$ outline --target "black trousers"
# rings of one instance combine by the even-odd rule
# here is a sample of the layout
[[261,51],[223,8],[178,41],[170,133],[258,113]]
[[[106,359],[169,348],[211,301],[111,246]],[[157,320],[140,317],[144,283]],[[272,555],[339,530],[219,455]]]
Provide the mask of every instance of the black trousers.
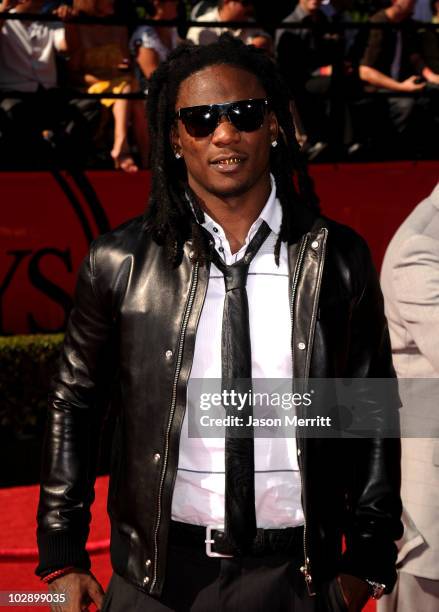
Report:
[[107,590],[102,612],[306,612],[347,612],[336,578],[324,585],[317,596],[310,597],[307,592],[302,575],[299,570],[301,562],[302,552],[294,559],[285,555],[272,555],[265,557],[249,557],[229,559],[216,559],[207,557],[203,552],[180,546],[170,546],[166,577],[162,596],[158,599],[149,596],[114,573]]

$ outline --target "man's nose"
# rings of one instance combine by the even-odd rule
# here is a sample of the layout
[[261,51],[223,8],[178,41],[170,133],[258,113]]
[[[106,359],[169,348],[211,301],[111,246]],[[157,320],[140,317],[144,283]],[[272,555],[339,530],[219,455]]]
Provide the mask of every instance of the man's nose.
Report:
[[224,144],[228,144],[234,142],[239,142],[241,138],[240,132],[231,122],[227,117],[223,115],[220,120],[212,136],[212,143],[218,145]]

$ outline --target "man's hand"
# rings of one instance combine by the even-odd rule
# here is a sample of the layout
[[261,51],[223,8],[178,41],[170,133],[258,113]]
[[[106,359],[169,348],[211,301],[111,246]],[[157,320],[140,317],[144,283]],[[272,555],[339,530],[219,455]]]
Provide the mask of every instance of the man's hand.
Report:
[[366,604],[370,597],[370,592],[369,585],[363,580],[355,576],[346,574],[340,574],[337,578],[338,583],[343,594],[343,596],[348,612],[361,612]]
[[414,75],[404,81],[400,82],[370,66],[364,65],[359,65],[359,75],[362,80],[377,88],[400,92],[412,92],[421,90],[425,87],[425,83],[415,83],[419,78],[418,76]]
[[58,16],[60,20],[64,21],[68,21],[69,19],[78,15],[78,11],[77,11],[72,7],[68,5],[60,5],[60,6],[53,10],[52,12],[53,14]]
[[84,612],[89,610],[89,605],[93,602],[99,611],[102,607],[104,596],[104,592],[101,586],[92,574],[79,570],[75,570],[55,580],[49,584],[49,592],[56,593],[62,592],[66,594],[67,599],[67,603],[62,605],[51,605],[51,612]]
[[261,35],[256,36],[252,37],[249,44],[254,46],[265,51],[271,56],[273,52],[273,45],[272,41],[269,37]]
[[427,67],[425,67],[422,72],[423,77],[430,83],[437,85],[439,85],[439,74],[436,73]]
[[416,83],[416,82],[419,78],[420,77],[414,75],[403,81],[400,84],[400,91],[409,92],[413,92],[418,91],[424,89],[426,84],[424,83]]

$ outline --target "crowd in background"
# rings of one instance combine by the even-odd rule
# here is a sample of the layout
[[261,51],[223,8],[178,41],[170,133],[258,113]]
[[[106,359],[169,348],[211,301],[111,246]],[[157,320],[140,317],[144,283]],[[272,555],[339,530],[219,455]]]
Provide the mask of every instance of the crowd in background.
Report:
[[[149,146],[146,113],[147,82],[156,68],[183,39],[195,44],[207,44],[229,29],[221,22],[240,21],[243,26],[230,30],[232,34],[268,53],[279,65],[291,92],[291,111],[294,115],[299,142],[309,159],[321,161],[436,157],[439,137],[439,30],[426,27],[412,16],[439,23],[439,0],[396,0],[369,2],[358,0],[280,0],[269,12],[263,0],[203,0],[199,1],[157,0],[119,3],[115,0],[75,0],[68,2],[37,0],[1,0],[0,13],[56,14],[58,21],[0,19],[0,169],[40,168],[54,165],[99,168],[114,167],[130,173],[149,166]],[[75,16],[109,18],[115,16],[128,25],[74,23]],[[179,27],[138,25],[135,16],[155,20],[179,20]],[[368,30],[332,26],[350,22],[367,20],[384,27]],[[186,19],[200,21],[201,27],[185,26]],[[117,94],[138,94],[130,97],[116,98]],[[201,24],[216,21],[216,27]],[[100,99],[83,94],[100,94]]]

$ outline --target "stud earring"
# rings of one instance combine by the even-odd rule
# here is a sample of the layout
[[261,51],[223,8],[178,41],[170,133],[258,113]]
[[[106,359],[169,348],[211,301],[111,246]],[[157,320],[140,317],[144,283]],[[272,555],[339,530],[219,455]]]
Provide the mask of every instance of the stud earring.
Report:
[[278,143],[277,140],[273,140],[275,141],[272,141],[271,145],[273,148],[277,147]]
[[175,158],[178,160],[182,158],[182,155],[178,152],[176,150],[175,154]]

